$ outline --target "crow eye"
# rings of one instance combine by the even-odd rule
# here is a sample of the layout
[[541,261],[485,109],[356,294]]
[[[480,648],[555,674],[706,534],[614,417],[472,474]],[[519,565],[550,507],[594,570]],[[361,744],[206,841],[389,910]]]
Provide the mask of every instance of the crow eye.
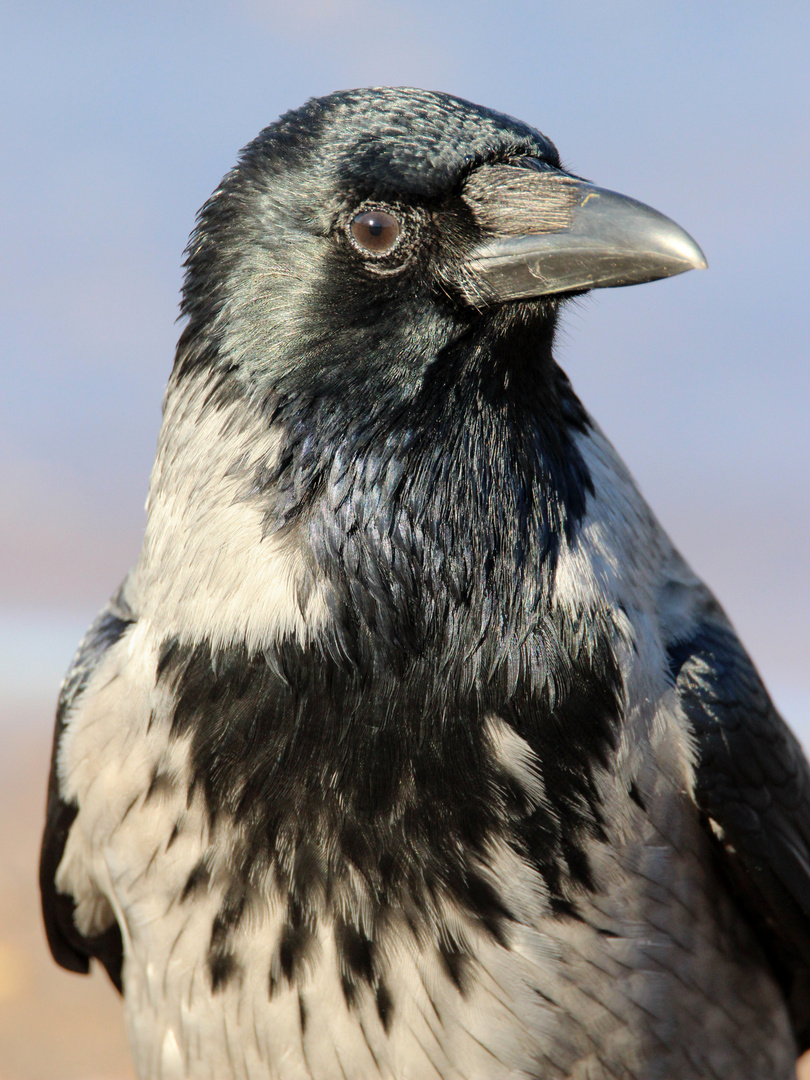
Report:
[[379,210],[370,210],[359,213],[352,221],[350,227],[351,235],[355,243],[362,251],[377,255],[385,255],[392,251],[398,241],[401,231],[399,221],[389,213]]

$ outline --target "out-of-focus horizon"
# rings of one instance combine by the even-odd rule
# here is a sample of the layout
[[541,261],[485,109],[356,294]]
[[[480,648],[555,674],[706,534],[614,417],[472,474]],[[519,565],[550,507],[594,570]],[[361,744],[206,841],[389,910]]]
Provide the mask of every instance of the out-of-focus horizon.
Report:
[[48,733],[59,681],[82,632],[136,557],[144,524],[143,506],[176,336],[182,253],[197,211],[246,142],[281,113],[336,88],[403,83],[447,91],[516,116],[548,134],[572,171],[653,205],[690,231],[708,255],[710,270],[638,288],[605,290],[567,307],[556,353],[586,405],[614,442],[674,541],[723,602],[789,722],[810,747],[810,558],[810,366],[807,355],[810,134],[810,9],[806,1],[710,5],[693,0],[678,4],[456,0],[295,0],[145,0],[137,4],[11,0],[0,7],[1,132],[0,211],[4,257],[0,263],[0,794],[0,901],[0,1071],[4,1080],[127,1075],[118,1004],[107,987],[58,972],[46,955],[34,897],[36,846],[46,780]]

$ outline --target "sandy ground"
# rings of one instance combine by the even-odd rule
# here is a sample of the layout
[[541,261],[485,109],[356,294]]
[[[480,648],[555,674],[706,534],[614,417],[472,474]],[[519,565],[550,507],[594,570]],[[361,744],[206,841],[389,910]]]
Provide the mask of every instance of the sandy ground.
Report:
[[[50,704],[14,709],[9,717],[7,707],[0,721],[0,1080],[135,1080],[127,1051],[120,1000],[103,972],[97,971],[87,978],[61,971],[50,959],[40,922],[36,877],[50,746]],[[799,1080],[810,1080],[810,1055],[799,1073]]]

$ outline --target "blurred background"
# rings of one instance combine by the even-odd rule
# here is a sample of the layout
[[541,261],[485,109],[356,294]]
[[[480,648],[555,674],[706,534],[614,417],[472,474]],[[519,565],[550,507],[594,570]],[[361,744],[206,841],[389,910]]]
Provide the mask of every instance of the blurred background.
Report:
[[357,85],[406,84],[449,91],[529,121],[555,140],[569,169],[651,204],[691,231],[706,252],[711,269],[639,288],[598,292],[567,310],[557,353],[588,408],[612,438],[679,548],[715,590],[755,658],[776,701],[806,746],[810,746],[810,556],[810,369],[807,340],[810,227],[810,6],[805,1],[758,4],[615,2],[376,0],[147,0],[121,4],[6,0],[0,7],[0,328],[0,1080],[130,1078],[117,998],[99,974],[88,980],[59,972],[47,957],[39,925],[34,878],[57,686],[83,631],[136,556],[144,523],[143,506],[175,340],[182,252],[197,209],[257,130],[311,96]]

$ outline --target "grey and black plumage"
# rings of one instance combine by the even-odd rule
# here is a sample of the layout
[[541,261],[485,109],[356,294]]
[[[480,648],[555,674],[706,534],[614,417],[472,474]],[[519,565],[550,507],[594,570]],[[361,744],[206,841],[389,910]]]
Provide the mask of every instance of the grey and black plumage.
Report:
[[650,280],[704,264],[698,248],[677,226],[645,207],[570,176],[547,138],[515,120],[442,94],[384,89],[337,93],[287,115],[259,135],[204,207],[188,247],[183,312],[187,319],[168,388],[141,558],[81,646],[60,696],[41,873],[45,922],[55,959],[76,972],[98,957],[122,992],[139,1077],[292,1078],[737,1078],[787,1080],[810,1037],[810,777],[807,764],[714,598],[683,563],[552,356],[559,307],[572,292]]

